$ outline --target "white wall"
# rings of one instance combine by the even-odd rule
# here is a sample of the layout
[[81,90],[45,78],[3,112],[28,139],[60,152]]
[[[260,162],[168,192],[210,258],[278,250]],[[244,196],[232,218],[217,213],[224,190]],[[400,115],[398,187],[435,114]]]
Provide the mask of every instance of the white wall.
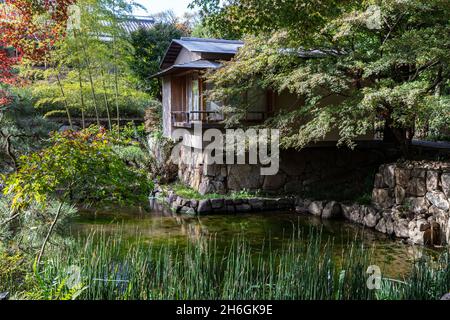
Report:
[[171,136],[172,129],[171,108],[171,78],[167,76],[162,79],[162,92],[163,102],[162,100],[163,108],[163,134],[166,138]]

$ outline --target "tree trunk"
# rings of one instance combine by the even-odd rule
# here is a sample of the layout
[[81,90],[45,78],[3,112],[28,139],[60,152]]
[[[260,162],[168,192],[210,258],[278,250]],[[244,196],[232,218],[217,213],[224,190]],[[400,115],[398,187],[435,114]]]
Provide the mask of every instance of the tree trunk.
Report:
[[385,125],[383,135],[383,142],[388,143],[392,143],[401,150],[402,154],[407,158],[409,154],[409,148],[411,144],[412,139],[414,135],[414,130],[411,128],[398,128],[393,126],[393,122],[390,116],[385,120]]

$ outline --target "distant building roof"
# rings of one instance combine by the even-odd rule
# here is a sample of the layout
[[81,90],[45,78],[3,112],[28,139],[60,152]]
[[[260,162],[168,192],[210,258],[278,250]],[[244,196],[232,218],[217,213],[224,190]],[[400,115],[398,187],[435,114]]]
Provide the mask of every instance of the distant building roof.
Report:
[[[128,35],[132,33],[141,29],[149,30],[153,27],[156,21],[153,17],[145,16],[128,16],[123,18],[118,22],[118,26],[124,30]],[[107,34],[103,34],[100,36],[100,40],[105,41],[111,41],[112,37]],[[109,26],[109,22],[105,21],[100,22],[105,26]]]
[[174,63],[180,51],[184,48],[191,52],[216,54],[223,55],[235,55],[239,49],[244,45],[244,42],[235,40],[212,39],[184,37],[178,40],[177,39],[173,40],[167,51],[163,60],[160,67],[164,67]]
[[193,69],[197,70],[208,69],[217,69],[221,67],[221,64],[218,62],[207,60],[198,60],[194,61],[182,64],[173,65],[166,69],[165,69],[154,75],[154,77],[158,77],[170,74],[179,70],[186,69]]
[[154,18],[146,16],[129,16],[124,19],[119,24],[127,33],[131,33],[140,29],[151,29],[154,25],[156,21]]

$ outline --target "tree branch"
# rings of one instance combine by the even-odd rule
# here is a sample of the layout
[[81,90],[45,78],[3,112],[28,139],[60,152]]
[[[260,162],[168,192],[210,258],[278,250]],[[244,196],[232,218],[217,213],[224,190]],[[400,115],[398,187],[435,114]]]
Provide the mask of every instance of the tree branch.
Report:
[[38,256],[37,261],[37,266],[39,266],[43,255],[44,253],[47,242],[48,242],[51,235],[59,218],[62,208],[64,202],[60,202],[57,212],[53,221],[45,238]]

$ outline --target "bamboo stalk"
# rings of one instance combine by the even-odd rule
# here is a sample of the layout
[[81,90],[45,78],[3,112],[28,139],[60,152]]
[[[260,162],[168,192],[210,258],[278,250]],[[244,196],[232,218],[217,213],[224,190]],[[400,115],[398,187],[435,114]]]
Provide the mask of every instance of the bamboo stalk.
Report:
[[107,96],[106,91],[106,85],[104,77],[105,77],[104,71],[102,70],[101,72],[103,89],[103,93],[105,105],[106,110],[107,114],[108,123],[109,129],[110,131],[112,128],[112,123],[110,113],[109,105]]
[[64,103],[68,119],[69,123],[71,129],[73,129],[73,125],[72,122],[69,108],[67,100],[65,94],[62,84],[60,80],[59,71],[58,72],[57,76],[56,74],[58,84],[60,89],[61,94],[64,100]]
[[86,51],[86,49],[85,45],[82,41],[81,45],[85,60],[88,73],[88,77],[89,79],[92,97],[93,99],[95,114],[97,120],[97,124],[100,128],[100,124],[99,115],[97,101],[95,90],[95,85],[94,87],[92,72],[90,68],[90,61]]

